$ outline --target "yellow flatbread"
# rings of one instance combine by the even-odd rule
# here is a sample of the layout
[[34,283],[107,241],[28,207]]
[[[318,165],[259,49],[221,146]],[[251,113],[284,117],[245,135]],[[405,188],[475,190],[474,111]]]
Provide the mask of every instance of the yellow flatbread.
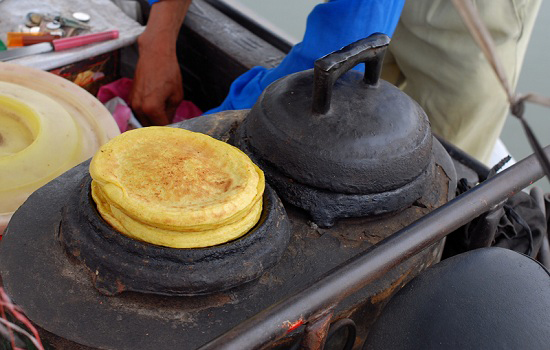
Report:
[[203,134],[175,128],[161,127],[151,127],[135,130],[122,134],[100,148],[92,160],[90,167],[92,179],[92,196],[102,217],[119,231],[133,238],[155,244],[178,248],[194,248],[220,244],[242,236],[255,225],[260,216],[265,182],[263,173],[243,152],[232,146]]
[[[99,192],[95,189],[94,200],[96,201],[98,210],[104,219],[110,223],[115,229],[134,239],[147,242],[152,244],[175,248],[199,248],[212,246],[224,243],[238,238],[242,236],[255,226],[261,216],[262,208],[262,199],[258,200],[244,216],[241,220],[233,223],[226,224],[216,228],[199,231],[195,230],[189,231],[183,229],[179,230],[168,230],[142,223],[127,216],[125,212],[114,206],[106,204],[105,201],[101,201],[95,200]],[[93,183],[93,188],[98,185]]]

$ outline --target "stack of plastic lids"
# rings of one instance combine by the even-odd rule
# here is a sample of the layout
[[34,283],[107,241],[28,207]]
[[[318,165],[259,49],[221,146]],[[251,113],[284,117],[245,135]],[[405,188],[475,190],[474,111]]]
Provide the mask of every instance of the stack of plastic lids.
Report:
[[119,134],[118,128],[112,117],[102,104],[86,91],[62,78],[46,72],[13,64],[0,63],[0,233],[2,233],[13,213],[27,198],[34,191],[69,169],[92,156],[99,147],[110,139]]
[[176,248],[199,248],[221,244],[239,238],[256,225],[262,212],[262,200],[265,184],[263,172],[239,149],[203,134],[170,127],[150,127],[129,131],[115,138],[100,148],[90,163],[90,172],[92,179],[92,196],[102,217],[116,230],[134,239],[162,246]]

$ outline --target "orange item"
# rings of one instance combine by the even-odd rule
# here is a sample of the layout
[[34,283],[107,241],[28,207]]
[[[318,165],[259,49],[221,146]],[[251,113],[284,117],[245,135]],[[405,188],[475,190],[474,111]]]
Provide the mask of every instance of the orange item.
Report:
[[42,42],[50,42],[54,39],[60,38],[57,36],[53,36],[46,32],[31,33],[15,32],[7,32],[7,47],[18,47],[37,43]]

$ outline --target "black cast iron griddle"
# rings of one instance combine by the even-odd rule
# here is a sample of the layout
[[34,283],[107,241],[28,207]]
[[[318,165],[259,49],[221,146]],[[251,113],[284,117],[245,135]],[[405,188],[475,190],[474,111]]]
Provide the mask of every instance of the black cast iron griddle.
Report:
[[255,279],[279,261],[290,239],[290,224],[282,203],[272,188],[267,184],[262,198],[263,204],[262,214],[256,225],[240,238],[226,243],[199,249],[178,249],[159,246],[138,241],[121,234],[110,226],[100,215],[91,196],[91,178],[88,174],[83,179],[76,192],[69,197],[63,210],[58,239],[64,247],[67,254],[84,263],[91,272],[95,287],[103,294],[113,295],[128,291],[165,295],[175,295],[188,296],[220,292]]
[[[13,216],[0,246],[0,271],[6,291],[36,325],[57,336],[45,332],[41,335],[59,349],[76,349],[78,343],[94,348],[121,349],[196,348],[285,297],[293,294],[312,283],[325,273],[439,206],[453,196],[455,185],[450,160],[446,154],[436,167],[436,180],[421,199],[412,206],[394,215],[375,219],[367,218],[339,220],[331,229],[321,229],[309,223],[305,212],[285,204],[292,228],[292,238],[280,262],[256,280],[227,291],[205,296],[181,297],[161,296],[127,292],[111,297],[100,294],[93,286],[89,270],[82,264],[66,255],[56,237],[59,229],[62,208],[87,173],[88,161],[77,166],[35,192]],[[359,330],[370,325],[380,311],[384,301],[421,270],[437,260],[441,245],[437,244],[404,262],[378,281],[361,290],[340,304],[335,317],[353,317],[358,312],[363,323],[358,325]],[[201,131],[226,141],[248,111],[223,113],[200,118],[177,125],[196,131]]]
[[[316,60],[313,68],[285,76],[269,85],[261,94],[237,132],[236,145],[246,153],[264,170],[267,180],[277,192],[281,199],[309,212],[314,223],[325,228],[331,227],[339,218],[372,216],[399,211],[414,203],[434,180],[433,139],[427,115],[415,101],[396,87],[380,78],[384,55],[391,40],[387,35],[376,33]],[[364,62],[365,74],[351,69]]]

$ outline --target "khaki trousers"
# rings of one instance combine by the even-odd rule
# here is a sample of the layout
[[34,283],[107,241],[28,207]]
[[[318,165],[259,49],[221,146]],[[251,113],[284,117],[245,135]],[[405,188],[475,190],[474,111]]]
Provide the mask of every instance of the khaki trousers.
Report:
[[[433,132],[447,140],[483,162],[487,162],[505,121],[509,109],[505,93],[486,59],[466,28],[450,0],[407,0],[386,58],[382,77],[400,87],[421,105],[429,117]],[[476,0],[475,4],[496,45],[496,49],[509,80],[515,90],[527,46],[541,1],[537,0]]]

